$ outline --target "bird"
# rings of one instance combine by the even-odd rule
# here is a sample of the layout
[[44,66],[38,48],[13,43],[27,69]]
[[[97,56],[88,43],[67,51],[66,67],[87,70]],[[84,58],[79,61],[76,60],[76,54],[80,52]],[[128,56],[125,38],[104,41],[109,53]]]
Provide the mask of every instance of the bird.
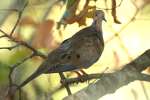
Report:
[[97,62],[101,55],[104,49],[104,42],[102,28],[102,24],[103,20],[106,21],[104,12],[101,10],[96,10],[94,13],[93,22],[91,25],[86,27],[82,29],[76,33],[71,37],[65,40],[61,43],[59,47],[58,47],[48,54],[48,56],[43,63],[39,66],[35,72],[19,85],[14,89],[16,90],[20,89],[24,86],[31,81],[37,77],[42,74],[46,74],[63,72],[70,71],[80,71],[84,73],[82,70],[82,69],[86,69],[93,65],[96,61]]

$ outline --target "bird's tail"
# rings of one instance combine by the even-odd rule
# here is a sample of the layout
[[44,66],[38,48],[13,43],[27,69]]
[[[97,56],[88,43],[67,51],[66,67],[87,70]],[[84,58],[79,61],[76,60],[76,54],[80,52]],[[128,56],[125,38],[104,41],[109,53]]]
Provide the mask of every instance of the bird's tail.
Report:
[[[34,79],[40,75],[45,72],[45,67],[47,65],[46,63],[42,63],[39,67],[33,74],[30,75],[25,81],[23,81],[20,85],[13,85],[9,87],[7,95],[6,95],[6,98],[12,98],[12,96],[14,96],[14,95],[16,93],[17,90],[20,90],[21,88]],[[6,99],[7,100],[7,99]],[[9,99],[8,100],[9,100]]]
[[34,79],[42,73],[40,73],[35,72],[24,81],[19,85],[17,89],[20,89],[21,88]]
[[40,75],[46,72],[48,67],[46,66],[49,66],[49,63],[46,62],[48,61],[44,61],[34,73],[30,75],[27,79],[20,84],[17,89],[20,89],[21,88],[34,79]]
[[17,91],[18,90],[19,90],[28,83],[34,79],[41,74],[43,74],[39,72],[41,71],[36,70],[38,71],[36,71],[29,77],[23,82],[19,85],[14,85],[10,86],[7,93],[6,98],[5,100],[10,100],[7,98],[13,98],[13,97]]

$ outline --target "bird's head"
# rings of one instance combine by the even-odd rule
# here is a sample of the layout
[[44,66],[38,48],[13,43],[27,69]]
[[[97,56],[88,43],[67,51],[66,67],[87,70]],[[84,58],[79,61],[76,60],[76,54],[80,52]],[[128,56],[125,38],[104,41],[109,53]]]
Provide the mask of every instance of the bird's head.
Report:
[[97,21],[102,21],[102,20],[106,21],[104,12],[101,10],[96,10],[94,16],[94,20]]
[[92,27],[94,27],[97,31],[102,32],[102,22],[103,20],[106,21],[104,12],[101,10],[96,10],[94,14],[93,23],[92,22]]

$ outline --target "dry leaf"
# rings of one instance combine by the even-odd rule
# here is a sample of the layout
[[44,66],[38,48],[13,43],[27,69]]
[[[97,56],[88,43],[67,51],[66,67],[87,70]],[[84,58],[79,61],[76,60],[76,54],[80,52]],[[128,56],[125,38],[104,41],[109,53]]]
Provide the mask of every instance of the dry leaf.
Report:
[[120,24],[122,23],[117,19],[116,12],[116,0],[112,0],[112,12],[111,12],[115,23]]
[[59,25],[57,26],[59,26],[58,29],[60,27],[60,23],[68,24],[72,24],[76,22],[80,25],[78,26],[86,25],[86,20],[87,16],[88,18],[92,18],[93,16],[92,11],[93,13],[96,9],[95,5],[94,7],[92,6],[93,7],[89,6],[89,4],[90,0],[86,0],[86,2],[83,8],[80,12],[80,13],[76,15],[75,13],[77,9],[77,7],[79,3],[80,0],[76,0],[76,2],[73,0],[72,3],[73,1],[76,3],[72,4],[74,3],[67,4],[69,5],[74,4],[72,6],[68,6],[61,20],[60,21]]
[[37,28],[36,33],[33,39],[32,43],[33,47],[38,48],[51,48],[53,45],[53,41],[54,41],[52,33],[52,29],[54,25],[54,22],[51,20],[47,20],[43,22],[38,25],[37,24],[36,30]]

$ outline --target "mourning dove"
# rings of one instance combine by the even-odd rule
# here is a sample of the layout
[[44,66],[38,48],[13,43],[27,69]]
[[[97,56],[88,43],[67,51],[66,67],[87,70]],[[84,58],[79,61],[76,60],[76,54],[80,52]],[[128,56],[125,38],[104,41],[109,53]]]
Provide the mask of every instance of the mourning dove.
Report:
[[70,38],[62,42],[60,46],[51,52],[49,54],[47,58],[32,75],[19,85],[16,90],[22,87],[35,78],[42,74],[56,73],[70,71],[74,71],[88,68],[96,62],[100,57],[104,48],[104,42],[102,32],[102,21],[105,20],[104,13],[104,12],[100,10],[96,10],[95,13],[93,20],[93,23],[89,26],[81,30],[74,35]]

